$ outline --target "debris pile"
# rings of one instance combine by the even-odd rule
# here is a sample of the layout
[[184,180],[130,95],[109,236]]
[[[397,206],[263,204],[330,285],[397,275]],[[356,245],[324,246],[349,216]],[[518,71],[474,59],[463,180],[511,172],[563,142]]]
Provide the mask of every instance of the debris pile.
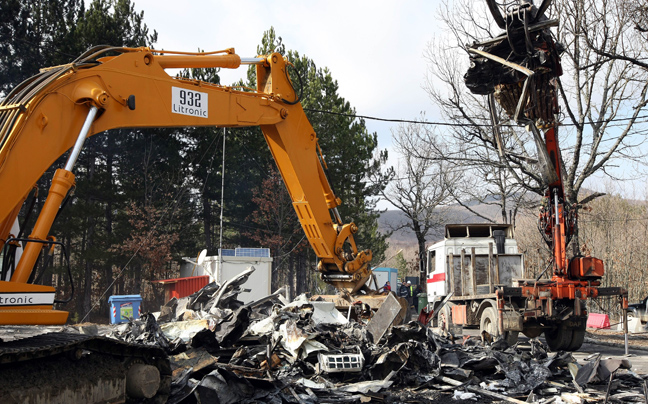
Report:
[[174,376],[168,403],[216,402],[241,404],[259,402],[275,403],[368,402],[372,401],[433,403],[451,398],[457,402],[562,402],[579,403],[609,400],[644,400],[644,380],[629,370],[631,366],[627,360],[606,360],[593,355],[585,365],[579,365],[569,353],[549,353],[539,340],[533,339],[526,345],[509,347],[503,339],[488,343],[488,336],[453,340],[452,336],[441,336],[416,322],[393,327],[375,342],[366,325],[348,319],[327,302],[312,302],[302,296],[288,303],[279,292],[246,305],[236,299],[245,280],[244,275],[222,286],[211,284],[190,297],[171,301],[162,308],[157,321],[151,313],[114,329],[113,336],[125,341],[161,345],[169,354]]

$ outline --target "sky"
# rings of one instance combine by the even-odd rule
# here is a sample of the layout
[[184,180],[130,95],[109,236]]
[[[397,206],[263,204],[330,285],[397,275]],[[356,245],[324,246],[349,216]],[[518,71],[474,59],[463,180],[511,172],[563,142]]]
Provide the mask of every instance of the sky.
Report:
[[[282,39],[287,50],[294,50],[314,61],[319,68],[327,67],[339,86],[339,95],[343,97],[355,108],[358,115],[392,119],[418,119],[423,111],[429,121],[441,121],[423,86],[428,66],[424,53],[430,41],[443,35],[443,29],[437,17],[441,0],[375,1],[358,0],[350,1],[330,0],[324,1],[190,0],[183,2],[164,0],[132,0],[137,11],[144,11],[144,22],[158,33],[157,49],[185,51],[214,51],[233,47],[240,57],[254,57],[265,31],[272,27]],[[397,166],[397,157],[392,148],[392,132],[399,124],[366,119],[367,130],[378,133],[379,148],[390,150],[388,166]],[[246,76],[247,67],[236,69],[222,69],[220,75],[222,84],[228,85]],[[585,185],[595,189],[602,179],[598,177]],[[378,207],[391,208],[384,201]]]
[[[194,0],[181,2],[162,0],[132,0],[136,10],[144,11],[144,22],[158,33],[157,49],[188,51],[213,51],[233,47],[240,57],[254,57],[265,31],[272,26],[288,50],[294,50],[314,61],[319,68],[327,67],[339,85],[339,95],[345,98],[356,110],[357,114],[383,118],[416,119],[422,111],[431,111],[432,104],[423,88],[427,65],[423,56],[426,46],[438,28],[433,18],[439,1],[341,1],[337,0],[311,1]],[[379,148],[388,148],[391,144],[391,131],[397,124],[366,120],[368,131],[378,133]],[[223,69],[220,74],[222,84],[228,85],[246,76],[246,66],[235,70]],[[395,159],[391,152],[390,164],[395,165]]]

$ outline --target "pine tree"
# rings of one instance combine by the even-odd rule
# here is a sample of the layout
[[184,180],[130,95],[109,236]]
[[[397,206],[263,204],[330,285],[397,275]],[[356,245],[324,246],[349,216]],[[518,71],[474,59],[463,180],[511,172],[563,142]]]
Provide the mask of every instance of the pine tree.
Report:
[[[385,177],[380,176],[380,168],[386,161],[386,152],[377,153],[379,157],[374,158],[377,148],[377,133],[369,134],[363,120],[354,118],[355,112],[348,101],[338,95],[338,85],[328,69],[317,68],[314,61],[294,51],[287,51],[282,40],[271,27],[264,35],[262,43],[257,50],[258,54],[268,54],[274,52],[284,54],[294,69],[290,71],[291,78],[308,117],[318,137],[328,169],[329,182],[343,202],[339,209],[344,221],[354,221],[359,227],[360,231],[355,236],[359,249],[372,249],[375,263],[384,260],[384,252],[387,246],[386,237],[378,232],[377,219],[379,214],[372,199],[385,184]],[[381,179],[376,184],[369,184],[367,180],[371,174]],[[250,72],[248,86],[255,86],[254,77]],[[305,285],[296,285],[296,291],[302,291]],[[288,250],[297,245],[288,245],[284,250]],[[294,269],[290,268],[288,273],[294,273]],[[309,254],[307,249],[301,254]]]

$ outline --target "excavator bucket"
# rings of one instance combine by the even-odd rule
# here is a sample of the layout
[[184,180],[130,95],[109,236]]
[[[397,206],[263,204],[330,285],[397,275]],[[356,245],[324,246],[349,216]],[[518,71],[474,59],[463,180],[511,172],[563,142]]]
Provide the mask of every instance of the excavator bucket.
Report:
[[389,325],[399,325],[408,321],[409,305],[406,299],[397,296],[392,292],[379,294],[374,292],[373,294],[349,295],[344,293],[337,295],[317,295],[312,297],[311,300],[316,301],[326,301],[333,302],[339,311],[346,314],[350,319],[352,316],[372,322],[383,308],[386,301],[395,302],[397,304],[390,304],[387,310],[393,311],[395,306],[399,306],[397,312]]

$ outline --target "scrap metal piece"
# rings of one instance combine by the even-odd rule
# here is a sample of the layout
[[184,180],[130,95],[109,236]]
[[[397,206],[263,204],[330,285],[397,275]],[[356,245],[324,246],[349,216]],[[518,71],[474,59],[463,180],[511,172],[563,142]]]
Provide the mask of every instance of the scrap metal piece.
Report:
[[316,382],[312,380],[304,378],[301,378],[293,382],[294,384],[304,386],[305,388],[309,388],[319,390],[326,390],[335,388],[334,384],[327,381],[327,380],[323,379],[322,382]]
[[175,297],[173,297],[165,304],[160,308],[160,314],[157,318],[157,322],[162,322],[173,321],[178,302],[178,299]]
[[193,372],[191,368],[186,369],[182,369],[177,375],[174,371],[173,381],[170,388],[170,392],[167,404],[178,404],[194,393],[195,388],[199,384],[190,378]]
[[388,330],[395,322],[399,317],[402,308],[400,302],[391,292],[385,299],[383,303],[369,323],[367,327],[369,334],[373,337],[373,342],[377,344]]
[[275,326],[275,321],[277,321],[278,316],[276,313],[272,313],[272,314],[264,319],[251,324],[246,332],[248,335],[258,336],[271,334],[274,330]]
[[230,291],[246,282],[251,274],[257,269],[253,266],[250,266],[249,268],[224,283],[222,287],[218,289],[216,297],[214,298],[210,310],[209,308],[210,313],[216,309],[223,298],[225,293]]
[[621,392],[610,396],[610,399],[616,401],[630,401],[639,402],[644,400],[645,398],[644,394],[641,394],[633,392]]
[[160,328],[165,337],[170,340],[174,340],[179,337],[185,343],[189,342],[194,335],[203,330],[208,328],[209,324],[208,320],[192,320],[190,321],[185,321],[166,323],[160,325]]
[[460,380],[469,381],[470,379],[473,375],[473,371],[460,368],[450,368],[448,369],[443,369],[443,374],[446,376],[451,376]]
[[455,390],[453,396],[453,400],[463,400],[461,401],[468,400],[472,400],[477,401],[478,397],[479,396],[475,393],[469,392],[464,392],[460,390]]
[[276,339],[281,338],[280,343],[285,350],[291,355],[293,360],[297,360],[300,358],[306,358],[310,353],[320,351],[328,351],[328,348],[323,344],[315,340],[316,335],[306,333],[305,331],[298,326],[296,321],[291,319],[280,325]]
[[631,369],[632,365],[630,361],[626,359],[606,359],[600,361],[597,370],[597,374],[598,378],[602,381],[607,379],[615,372],[619,369]]
[[427,342],[431,350],[435,351],[437,346],[433,334],[429,328],[423,326],[417,322],[411,322],[405,325],[394,326],[389,333],[387,340],[387,345],[393,346],[399,343],[411,341]]
[[574,378],[574,382],[580,386],[583,386],[588,383],[593,381],[597,381],[597,370],[599,366],[600,360],[600,353],[599,356],[594,360],[587,363],[579,368]]
[[376,393],[382,390],[389,388],[395,382],[391,381],[380,380],[376,381],[369,381],[354,383],[347,384],[343,386],[337,388],[337,390],[345,392],[358,393]]
[[253,397],[255,390],[253,386],[244,378],[238,376],[232,372],[222,369],[216,369],[204,377],[196,388],[195,394],[200,402],[204,403],[211,402],[223,404],[234,404],[240,402],[241,400]]
[[181,353],[170,357],[171,365],[174,370],[172,373],[175,383],[175,380],[183,377],[184,373],[188,370],[195,372],[205,369],[217,363],[218,359],[210,354],[204,348],[198,348],[190,351]]
[[313,306],[314,310],[310,320],[315,324],[325,323],[326,324],[345,324],[349,321],[335,308],[335,304],[332,302],[321,301],[321,302],[316,301],[312,301],[308,303]]
[[248,328],[250,321],[250,309],[244,306],[239,308],[236,312],[234,312],[217,324],[214,328],[215,335],[217,340],[221,346],[231,346],[237,342]]

